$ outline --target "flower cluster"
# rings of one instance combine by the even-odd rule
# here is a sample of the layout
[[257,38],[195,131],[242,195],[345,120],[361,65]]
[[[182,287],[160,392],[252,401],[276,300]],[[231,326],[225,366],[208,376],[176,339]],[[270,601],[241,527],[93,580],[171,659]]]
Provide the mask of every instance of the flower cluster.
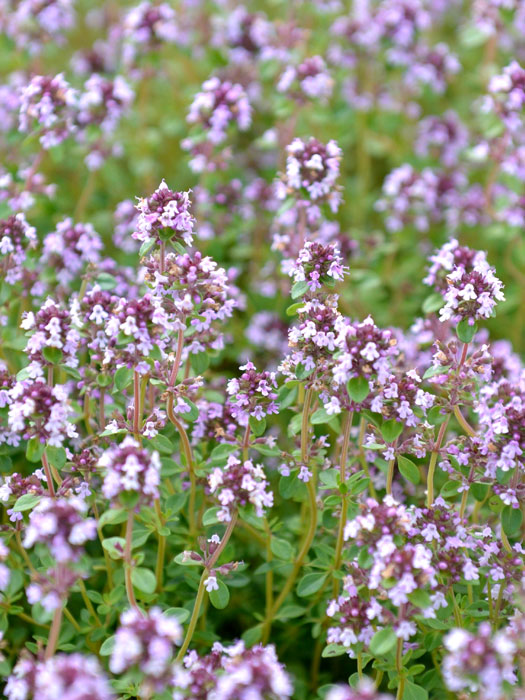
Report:
[[91,224],[75,223],[68,217],[58,223],[55,230],[45,237],[43,245],[43,261],[53,269],[56,277],[64,288],[69,290],[71,285],[80,275],[86,265],[98,263],[103,245],[100,237]]
[[286,172],[277,183],[276,188],[277,197],[283,200],[290,196],[296,198],[299,206],[307,209],[309,220],[316,220],[320,216],[319,205],[326,201],[333,212],[337,212],[341,199],[340,192],[336,184],[339,174],[342,153],[335,141],[329,141],[326,145],[314,138],[310,138],[306,143],[297,137],[287,148]]
[[76,497],[65,499],[56,499],[48,497],[42,499],[30,514],[29,524],[25,531],[24,547],[28,548],[32,547],[38,542],[46,544],[55,560],[60,563],[76,561],[83,552],[85,543],[89,540],[94,539],[97,533],[95,520],[84,517],[87,507],[86,503],[80,498]]
[[[78,365],[77,351],[79,344],[80,337],[77,329],[72,326],[71,317],[68,311],[55,303],[52,299],[48,298],[37,313],[28,312],[20,325],[25,330],[30,331],[31,335],[25,348],[31,363],[31,371],[35,377],[42,374],[42,369],[48,362],[45,350],[56,349],[59,353],[60,362],[73,367]],[[56,364],[56,358],[52,357],[51,364]]]
[[116,502],[121,494],[137,494],[141,503],[151,504],[155,498],[158,498],[158,488],[160,480],[160,460],[157,452],[151,453],[144,449],[133,437],[129,436],[124,439],[122,443],[106,450],[99,459],[99,464],[105,471],[102,489],[104,497]]
[[36,247],[37,242],[36,229],[28,224],[22,212],[0,221],[0,261],[5,281],[9,284],[14,284],[22,278],[23,274],[23,264],[26,260],[27,256],[27,250]]
[[38,661],[31,657],[22,657],[17,663],[7,681],[5,692],[7,700],[52,700],[58,697],[68,700],[81,700],[86,697],[92,700],[113,700],[114,696],[106,676],[102,670],[97,659],[77,653],[71,654],[59,654],[44,661]]
[[189,192],[177,192],[170,190],[164,180],[150,197],[141,199],[137,205],[139,213],[136,230],[133,235],[137,240],[145,242],[152,239],[158,242],[169,240],[186,245],[191,246],[193,239],[192,234],[194,222],[190,212],[190,203]]
[[169,680],[174,646],[180,644],[182,640],[182,629],[177,619],[162,612],[160,608],[152,607],[145,616],[138,609],[130,609],[121,614],[120,623],[115,636],[115,643],[111,654],[109,666],[112,673],[119,674],[133,667],[138,667],[145,677],[145,684],[151,691],[161,691]]
[[338,281],[343,280],[347,269],[343,263],[343,259],[337,247],[333,244],[324,245],[318,242],[307,241],[301,250],[293,266],[289,271],[295,282],[306,282],[310,291],[315,292],[322,288],[323,284],[331,285]]
[[233,455],[230,455],[224,468],[214,468],[208,478],[208,483],[210,491],[218,501],[222,507],[217,516],[221,521],[230,521],[234,510],[253,503],[257,517],[262,517],[265,508],[270,508],[273,504],[273,493],[268,489],[269,485],[262,466],[253,464],[251,460],[241,461]]
[[276,402],[277,396],[276,390],[277,386],[275,372],[257,372],[255,366],[251,361],[239,368],[243,373],[240,377],[229,380],[227,387],[227,391],[230,397],[229,399],[231,414],[241,425],[246,425],[250,416],[258,420],[262,420],[265,416],[278,413],[278,407]]

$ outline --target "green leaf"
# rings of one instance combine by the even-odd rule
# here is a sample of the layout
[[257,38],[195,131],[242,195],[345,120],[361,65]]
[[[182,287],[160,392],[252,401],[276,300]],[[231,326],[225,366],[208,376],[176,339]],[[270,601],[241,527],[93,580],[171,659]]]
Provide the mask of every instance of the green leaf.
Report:
[[217,578],[218,590],[214,590],[210,591],[209,595],[210,601],[213,606],[218,609],[224,609],[228,604],[230,597],[229,590],[227,586],[219,579]]
[[33,463],[40,461],[44,452],[45,448],[45,444],[41,442],[38,437],[34,436],[28,442],[26,448],[26,456],[27,460]]
[[460,485],[459,481],[449,480],[445,482],[445,483],[441,489],[440,494],[443,498],[450,498],[458,494],[458,490]]
[[164,615],[168,617],[173,617],[177,619],[180,624],[183,624],[190,616],[190,612],[186,608],[176,607],[172,607],[164,610]]
[[40,501],[42,497],[41,495],[27,493],[19,497],[13,506],[13,510],[18,512],[22,512],[28,510],[32,510]]
[[437,365],[439,366],[432,366],[427,369],[423,375],[423,379],[428,379],[445,373],[449,370],[450,366],[449,365],[445,366]]
[[333,416],[327,413],[324,407],[318,409],[311,415],[310,420],[311,424],[314,425],[326,423],[332,420]]
[[190,355],[190,363],[193,369],[198,376],[202,374],[209,368],[210,360],[209,355],[205,352],[201,352],[199,353]]
[[397,638],[393,629],[389,627],[386,627],[376,632],[373,636],[370,642],[369,648],[372,655],[377,657],[380,656],[384,656],[390,652],[395,647],[397,642]]
[[398,456],[397,461],[398,466],[399,470],[403,477],[409,481],[414,484],[418,484],[420,480],[420,473],[418,468],[416,464],[411,460],[403,456]]
[[304,306],[304,302],[301,301],[293,304],[289,306],[286,310],[286,315],[289,316],[294,316],[297,312],[300,309]]
[[501,512],[501,524],[504,531],[507,536],[512,537],[516,535],[520,530],[523,518],[522,512],[520,508],[514,508],[511,506],[505,506]]
[[487,495],[489,488],[489,484],[484,483],[480,482],[475,482],[471,484],[470,490],[476,501],[480,502],[484,501]]
[[189,406],[190,410],[189,412],[185,412],[180,415],[185,420],[191,422],[195,421],[199,415],[199,410],[197,406],[189,399],[187,397],[183,397],[184,402]]
[[113,559],[121,559],[123,556],[125,545],[125,538],[119,537],[112,537],[110,538],[106,538],[102,540],[102,546],[109,554]]
[[254,416],[250,416],[249,420],[249,424],[252,434],[257,437],[262,436],[265,431],[266,427],[266,419],[257,420]]
[[325,583],[327,577],[327,573],[310,573],[303,576],[300,580],[297,587],[297,595],[300,597],[307,597],[319,591]]
[[369,383],[367,379],[363,377],[356,377],[349,380],[347,384],[347,390],[351,400],[357,403],[361,403],[366,399],[370,392]]
[[470,343],[477,331],[477,323],[470,325],[468,319],[464,319],[459,322],[456,328],[456,333],[459,339],[464,343]]
[[238,449],[237,445],[224,444],[220,444],[213,449],[210,455],[210,461],[214,463],[225,463],[229,455],[233,453]]
[[330,643],[323,649],[322,654],[322,658],[330,658],[345,655],[348,651],[348,649],[342,645],[334,643]]
[[410,602],[418,607],[422,608],[426,608],[431,605],[431,601],[430,596],[428,592],[422,589],[418,589],[408,595]]
[[175,450],[174,451],[174,446],[170,440],[165,436],[160,433],[151,439],[150,443],[152,447],[162,454],[173,454]]
[[287,540],[279,538],[272,537],[271,542],[271,550],[274,555],[278,558],[287,561],[291,561],[294,556],[294,548]]
[[411,681],[406,680],[403,695],[403,700],[428,700],[428,691],[424,688],[411,682]]
[[384,422],[381,426],[380,430],[382,435],[384,439],[387,443],[392,443],[398,438],[401,433],[403,429],[403,424],[393,419]]
[[307,370],[302,363],[299,363],[296,368],[296,375],[297,379],[301,380],[301,381],[305,379],[310,376],[313,372],[314,368],[309,369]]
[[105,640],[102,644],[99,650],[99,655],[104,656],[109,656],[112,654],[115,644],[115,635],[112,635]]
[[155,243],[155,238],[151,238],[146,240],[141,244],[139,251],[139,257],[143,257],[154,247]]
[[102,374],[98,374],[96,379],[97,381],[98,386],[102,387],[106,387],[110,385],[112,381],[112,380],[111,376],[103,373]]
[[46,361],[54,365],[62,363],[63,358],[63,354],[61,349],[59,348],[47,346],[43,348],[42,353],[43,356]]
[[102,514],[98,522],[100,529],[106,525],[115,524],[119,524],[127,520],[128,514],[125,509],[110,508]]
[[271,446],[263,443],[257,443],[253,445],[253,448],[261,454],[268,456],[280,456],[281,452],[280,448],[276,445]]
[[308,290],[308,283],[305,281],[299,281],[294,283],[291,290],[291,295],[292,299],[297,299],[303,296]]
[[203,525],[206,526],[217,524],[219,521],[217,515],[221,508],[219,507],[211,507],[205,511],[202,521]]
[[63,468],[67,461],[67,457],[65,449],[61,447],[47,446],[46,449],[46,454],[50,463],[59,470]]
[[433,313],[441,309],[445,302],[445,301],[442,295],[438,293],[433,293],[427,296],[422,305],[422,309],[425,314]]
[[133,586],[139,590],[147,594],[152,594],[155,592],[156,584],[156,579],[154,574],[148,569],[142,567],[132,568],[131,577]]
[[133,378],[133,370],[126,367],[121,367],[115,372],[114,379],[114,384],[115,388],[119,391],[123,391],[131,382]]
[[307,609],[303,607],[293,604],[289,604],[282,607],[279,612],[275,614],[276,619],[285,620],[303,616],[306,613]]

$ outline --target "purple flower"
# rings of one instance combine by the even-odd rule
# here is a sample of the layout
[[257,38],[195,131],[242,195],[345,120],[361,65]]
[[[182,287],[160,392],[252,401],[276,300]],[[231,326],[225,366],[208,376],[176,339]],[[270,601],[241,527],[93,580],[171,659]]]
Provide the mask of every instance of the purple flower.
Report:
[[34,129],[43,132],[39,139],[43,148],[48,149],[58,145],[74,132],[75,128],[74,123],[77,106],[77,94],[64,79],[61,73],[54,77],[44,76],[35,76],[22,91],[19,122],[19,127],[22,132],[29,133]]
[[141,503],[152,504],[155,498],[159,497],[160,470],[161,466],[159,456],[157,452],[150,453],[141,447],[139,443],[132,437],[128,435],[120,445],[116,445],[103,453],[99,460],[99,466],[103,467],[105,472],[102,490],[104,497],[118,503],[118,496],[122,493],[137,493]]
[[265,509],[273,506],[273,494],[269,489],[269,484],[262,466],[253,464],[250,459],[242,462],[233,455],[230,455],[224,468],[217,467],[213,469],[208,478],[208,484],[211,493],[215,496],[222,507],[217,516],[220,521],[230,521],[233,509],[251,504],[255,506],[256,516],[262,517]]

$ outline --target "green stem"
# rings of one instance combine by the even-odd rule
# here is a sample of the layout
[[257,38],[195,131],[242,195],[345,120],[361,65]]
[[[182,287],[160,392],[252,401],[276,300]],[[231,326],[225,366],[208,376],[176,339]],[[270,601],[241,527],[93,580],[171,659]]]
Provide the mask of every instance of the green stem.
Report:
[[[346,466],[348,455],[350,436],[353,418],[353,412],[347,412],[344,418],[343,427],[343,440],[340,458],[340,483],[344,489],[346,485]],[[347,495],[345,491],[342,496],[340,517],[334,562],[334,573],[339,570],[341,565],[343,544],[344,540],[344,533],[347,517]],[[333,596],[337,597],[339,589],[339,580],[334,577],[333,584]]]
[[427,507],[431,507],[434,501],[434,474],[439,452],[448,424],[450,416],[448,415],[440,427],[437,439],[432,452],[428,469],[427,482]]
[[[159,534],[158,537],[158,545],[156,565],[156,589],[158,593],[162,590],[163,582],[163,573],[165,557],[166,543],[166,536]],[[165,520],[161,510],[160,501],[158,498],[154,501],[157,517],[161,526],[165,526]]]
[[233,532],[238,516],[237,512],[234,512],[228,525],[225,533],[219,545],[205,567],[201,576],[193,610],[183,643],[176,658],[176,663],[181,662],[191,642],[198,619],[205,591],[205,582],[222,552],[225,548]]
[[63,609],[63,602],[60,600],[59,606],[55,609],[53,617],[45,653],[45,659],[47,660],[53,657],[58,643],[62,619]]
[[42,455],[42,462],[44,470],[46,477],[48,489],[51,498],[56,498],[56,494],[55,490],[51,471],[49,463],[47,457],[45,449]]
[[129,510],[126,526],[126,538],[124,555],[125,575],[125,583],[127,596],[131,607],[138,609],[138,607],[134,593],[131,574],[132,572],[132,561],[131,557],[132,541],[133,527],[134,515],[133,510]]
[[404,692],[405,683],[405,679],[402,659],[403,643],[403,639],[399,637],[397,641],[396,654],[396,669],[398,674],[399,680],[398,688],[397,689],[396,700],[402,700]]
[[89,612],[96,622],[97,626],[101,627],[102,624],[94,608],[90,599],[89,599],[85,585],[82,579],[78,579],[78,583],[83,600]]
[[170,420],[177,429],[180,437],[182,449],[184,453],[189,473],[190,481],[189,516],[189,527],[190,537],[194,539],[196,532],[195,511],[196,489],[196,480],[193,456],[191,445],[185,429],[181,422],[177,418],[173,410],[173,396],[169,395],[167,402],[167,414]]

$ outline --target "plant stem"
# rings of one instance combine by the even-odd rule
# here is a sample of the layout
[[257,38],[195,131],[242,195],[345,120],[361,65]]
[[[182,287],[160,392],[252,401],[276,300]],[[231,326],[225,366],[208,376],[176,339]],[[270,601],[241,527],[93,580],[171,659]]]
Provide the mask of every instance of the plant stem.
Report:
[[85,585],[82,579],[78,579],[78,583],[83,600],[89,612],[92,616],[96,623],[101,628],[102,624],[94,608],[90,599],[89,599]]
[[53,657],[58,643],[62,619],[63,609],[63,603],[61,600],[59,606],[55,609],[45,652],[45,659],[47,660]]
[[107,577],[107,586],[110,591],[113,587],[111,560],[109,554],[102,544],[104,538],[102,530],[99,526],[100,514],[99,516],[98,508],[95,501],[93,501],[93,512],[95,516],[97,523],[97,531],[99,539],[102,549],[104,557],[106,567]]
[[56,498],[56,494],[50,467],[45,450],[42,454],[42,462],[47,481],[48,489],[51,498]]
[[[158,538],[158,545],[156,565],[156,589],[158,593],[162,590],[163,580],[163,572],[165,557],[166,541],[166,537],[159,533]],[[161,526],[165,526],[165,521],[158,497],[155,501],[155,510]]]
[[128,600],[131,606],[138,609],[138,607],[134,593],[131,574],[132,570],[131,552],[134,514],[133,510],[129,510],[126,528],[126,538],[124,555],[125,575],[125,583]]
[[473,438],[476,434],[476,432],[463,416],[460,409],[458,405],[454,405],[454,414],[458,422],[466,434]]
[[367,461],[363,446],[366,427],[366,419],[361,417],[360,424],[358,440],[359,460],[362,468],[366,475],[369,479],[369,489],[371,497],[375,500],[377,500],[377,497],[373,483],[370,477],[370,475]]
[[243,440],[242,449],[243,461],[244,461],[248,460],[249,454],[249,443],[250,431],[250,427],[249,422],[246,427]]
[[230,538],[235,526],[238,517],[237,512],[234,512],[228,525],[225,533],[219,545],[207,563],[201,576],[193,610],[183,643],[176,658],[176,663],[182,661],[192,639],[198,619],[205,591],[204,584],[220,555],[226,546]]
[[399,682],[396,695],[396,700],[402,700],[404,692],[405,681],[402,658],[403,646],[403,639],[399,637],[397,641],[396,654],[396,668],[399,678]]
[[133,379],[134,397],[133,422],[133,433],[136,440],[140,442],[141,438],[140,432],[141,424],[141,413],[140,409],[141,405],[141,378],[139,373],[134,369]]
[[183,347],[184,340],[183,329],[179,329],[178,334],[176,354],[173,366],[170,374],[169,383],[169,387],[174,387],[175,383],[178,373],[180,366]]
[[434,500],[434,474],[439,452],[448,424],[450,416],[448,415],[440,427],[437,439],[431,454],[431,457],[428,469],[427,482],[427,507],[431,507]]
[[[273,605],[269,616],[266,617],[263,635],[263,644],[268,638],[270,633],[272,620],[291,590],[293,586],[314,538],[317,526],[316,481],[316,472],[314,466],[312,469],[312,475],[307,484],[309,502],[308,523],[308,529],[302,544],[301,549],[294,564],[293,568],[280,593]],[[308,389],[305,394],[305,398],[303,406],[303,413],[301,437],[301,458],[305,465],[308,461],[308,426],[309,412],[313,395],[313,389]]]
[[190,481],[189,516],[189,529],[190,537],[194,539],[196,532],[195,511],[196,489],[196,480],[192,450],[190,442],[184,427],[175,414],[173,410],[173,396],[169,395],[167,402],[167,414],[172,423],[178,430],[189,473]]
[[[339,469],[340,475],[340,485],[346,487],[346,466],[348,455],[350,436],[353,418],[353,412],[346,412],[343,424],[343,440],[340,458],[340,465]],[[342,493],[341,506],[341,511],[339,521],[339,525],[334,562],[334,573],[339,570],[341,563],[344,537],[344,533],[347,517],[347,493]],[[339,580],[334,577],[333,584],[333,596],[336,597],[339,590]]]

